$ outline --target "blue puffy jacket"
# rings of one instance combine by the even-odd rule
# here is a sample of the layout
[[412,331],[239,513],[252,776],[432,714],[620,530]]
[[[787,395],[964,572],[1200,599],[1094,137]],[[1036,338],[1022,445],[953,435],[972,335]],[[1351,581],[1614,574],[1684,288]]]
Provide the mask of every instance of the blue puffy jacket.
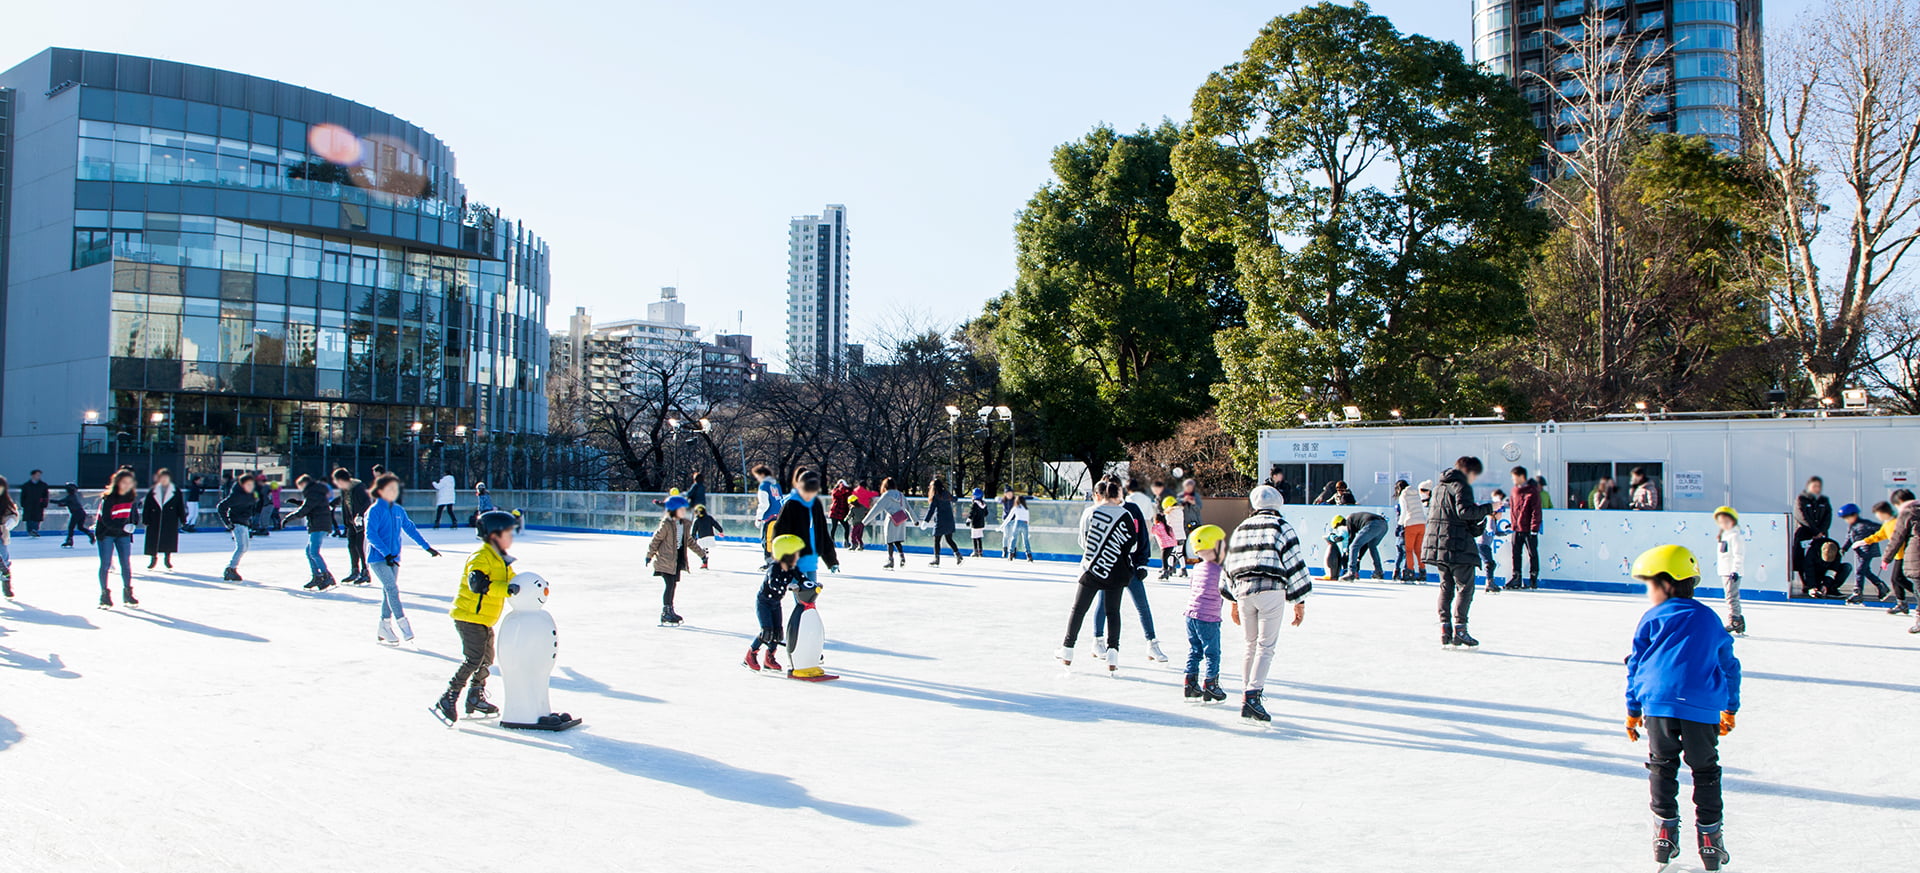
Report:
[[1734,641],[1712,609],[1691,598],[1672,598],[1647,610],[1636,629],[1632,653],[1627,662],[1628,676],[1626,699],[1628,714],[1675,718],[1696,722],[1717,723],[1722,712],[1738,712],[1740,704],[1741,667],[1733,652]]

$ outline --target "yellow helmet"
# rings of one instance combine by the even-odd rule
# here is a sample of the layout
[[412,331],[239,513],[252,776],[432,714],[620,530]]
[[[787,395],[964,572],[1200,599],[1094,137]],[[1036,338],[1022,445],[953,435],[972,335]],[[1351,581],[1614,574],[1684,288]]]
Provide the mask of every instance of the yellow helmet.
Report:
[[1336,515],[1331,519],[1330,526],[1336,527],[1344,525],[1346,518],[1342,515]]
[[1739,514],[1732,506],[1720,506],[1713,511],[1714,516],[1726,515],[1737,524],[1739,521]]
[[1698,561],[1690,550],[1682,546],[1669,544],[1655,547],[1644,552],[1635,559],[1631,568],[1631,575],[1640,579],[1649,579],[1664,573],[1676,580],[1698,578],[1700,574]]
[[1163,498],[1161,505],[1163,509],[1171,509],[1178,505],[1179,500],[1175,497],[1170,495]]
[[789,534],[784,534],[773,538],[771,545],[771,549],[774,559],[780,560],[800,552],[805,546],[805,541],[797,535]]
[[1204,551],[1214,547],[1224,540],[1226,536],[1225,531],[1217,525],[1206,524],[1194,529],[1188,540],[1195,551]]

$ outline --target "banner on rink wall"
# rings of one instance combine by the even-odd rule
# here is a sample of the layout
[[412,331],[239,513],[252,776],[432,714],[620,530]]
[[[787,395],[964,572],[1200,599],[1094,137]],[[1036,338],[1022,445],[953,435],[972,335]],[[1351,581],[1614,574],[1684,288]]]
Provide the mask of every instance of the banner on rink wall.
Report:
[[[1641,587],[1629,574],[1632,558],[1657,545],[1678,544],[1692,549],[1702,564],[1703,577],[1700,590],[1704,597],[1721,597],[1721,584],[1715,573],[1716,526],[1710,512],[1545,510],[1539,542],[1541,586],[1573,590],[1636,591]],[[1789,591],[1787,516],[1774,513],[1742,513],[1740,529],[1747,542],[1741,594],[1751,599],[1786,599]],[[1327,556],[1326,532],[1332,517],[1363,509],[1393,519],[1391,508],[1290,505],[1284,513],[1300,533],[1309,565],[1323,575]],[[1491,544],[1501,580],[1511,575],[1511,526],[1502,515]],[[1380,545],[1381,557],[1388,578],[1395,576],[1398,545],[1391,535]],[[1362,567],[1368,575],[1372,572],[1371,556],[1362,556]]]

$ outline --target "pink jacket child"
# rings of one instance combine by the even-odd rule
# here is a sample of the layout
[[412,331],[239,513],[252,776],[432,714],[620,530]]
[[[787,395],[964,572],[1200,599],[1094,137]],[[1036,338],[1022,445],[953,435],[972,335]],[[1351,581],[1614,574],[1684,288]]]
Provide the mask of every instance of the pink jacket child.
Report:
[[1151,527],[1151,533],[1159,547],[1163,549],[1171,549],[1177,545],[1178,541],[1171,531],[1164,516],[1157,516]]

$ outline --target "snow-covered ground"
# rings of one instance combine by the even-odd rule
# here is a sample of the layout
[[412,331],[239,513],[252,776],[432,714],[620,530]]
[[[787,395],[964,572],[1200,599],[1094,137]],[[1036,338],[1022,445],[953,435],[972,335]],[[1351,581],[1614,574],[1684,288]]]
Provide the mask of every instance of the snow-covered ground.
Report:
[[[1071,595],[1068,566],[987,561],[885,572],[880,551],[853,554],[821,599],[837,683],[809,684],[756,676],[737,665],[754,625],[755,552],[731,545],[680,587],[685,628],[657,628],[659,583],[640,574],[644,538],[530,532],[518,566],[550,578],[561,646],[553,703],[587,720],[567,734],[522,734],[467,721],[451,731],[426,713],[459,657],[446,611],[469,535],[437,531],[441,560],[410,551],[402,582],[421,644],[416,652],[376,646],[377,592],[363,587],[308,594],[298,534],[260,540],[238,585],[220,582],[225,537],[190,535],[177,572],[138,572],[141,610],[97,611],[92,550],[60,551],[57,539],[13,540],[18,599],[0,608],[0,871],[713,870],[1173,871],[1650,870],[1643,748],[1621,736],[1622,656],[1643,600],[1558,593],[1483,596],[1475,604],[1479,652],[1438,650],[1431,587],[1323,584],[1302,627],[1286,631],[1268,700],[1275,728],[1250,730],[1230,705],[1198,709],[1180,699],[1184,586],[1152,585],[1153,609],[1174,668],[1144,662],[1134,610],[1126,609],[1125,668],[1115,682],[1086,657],[1069,675],[1053,660]],[[1913,729],[1920,720],[1920,642],[1880,609],[1763,605],[1748,608],[1754,634],[1738,646],[1748,674],[1739,729],[1723,742],[1733,870],[1892,870],[1911,865],[1920,832]],[[1226,686],[1238,692],[1235,628],[1228,624]],[[345,575],[341,540],[328,541],[336,572]]]

